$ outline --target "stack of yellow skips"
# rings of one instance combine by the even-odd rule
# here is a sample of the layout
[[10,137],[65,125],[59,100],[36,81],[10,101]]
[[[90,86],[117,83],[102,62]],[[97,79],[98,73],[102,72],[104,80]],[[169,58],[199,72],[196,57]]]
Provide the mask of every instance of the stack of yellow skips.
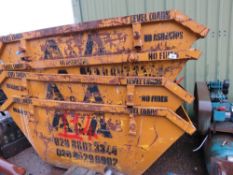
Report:
[[163,11],[158,12],[87,22],[80,24],[70,25],[5,36],[0,38],[0,53],[1,63],[0,86],[8,98],[2,106],[0,110],[8,110],[17,124],[26,136],[42,159],[56,166],[67,168],[74,165],[81,166],[103,172],[105,167],[114,167],[126,174],[141,174],[171,146],[184,132],[191,134],[196,130],[182,106],[183,102],[192,103],[194,97],[174,81],[188,60],[197,60],[200,55],[199,51],[190,47],[198,39],[207,36],[208,29],[177,11]]

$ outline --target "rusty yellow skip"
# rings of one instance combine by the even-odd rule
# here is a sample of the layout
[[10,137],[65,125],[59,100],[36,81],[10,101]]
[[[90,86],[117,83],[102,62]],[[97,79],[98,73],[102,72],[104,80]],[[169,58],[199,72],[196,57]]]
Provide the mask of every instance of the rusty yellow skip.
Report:
[[42,159],[56,166],[67,168],[71,166],[81,166],[103,172],[105,167],[114,167],[125,174],[134,175],[140,175],[171,146],[184,132],[191,134],[196,130],[182,106],[183,102],[192,103],[194,97],[182,88],[175,80],[178,75],[188,60],[197,60],[200,55],[200,51],[190,48],[197,39],[207,36],[208,29],[177,11],[171,10],[102,20],[58,27],[0,37],[0,52],[1,64],[0,85],[7,97],[5,103],[1,106],[1,110],[8,110],[17,124],[26,136]]

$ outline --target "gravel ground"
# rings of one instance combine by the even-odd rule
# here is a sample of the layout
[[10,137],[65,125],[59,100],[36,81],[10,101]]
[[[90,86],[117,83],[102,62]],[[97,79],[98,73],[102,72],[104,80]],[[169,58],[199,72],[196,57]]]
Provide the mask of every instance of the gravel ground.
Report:
[[[191,152],[194,147],[197,147],[200,142],[199,136],[197,134],[192,136],[185,135],[180,138],[168,151],[145,172],[144,175],[165,175],[169,172],[172,172],[178,175],[207,175],[205,168],[204,160],[201,151],[195,153]],[[57,168],[50,165],[42,161],[38,156],[32,147],[27,149],[15,156],[7,160],[18,165],[26,168],[29,173],[33,175],[61,175],[66,171],[63,169]]]
[[207,175],[208,173],[206,172],[204,159],[202,150],[194,153],[191,151],[199,145],[201,141],[200,138],[196,133],[192,136],[186,135],[186,134],[180,138],[176,143],[171,146],[169,150],[166,151],[164,155],[159,158],[144,174],[145,175],[165,175],[169,172],[171,172],[178,175]]

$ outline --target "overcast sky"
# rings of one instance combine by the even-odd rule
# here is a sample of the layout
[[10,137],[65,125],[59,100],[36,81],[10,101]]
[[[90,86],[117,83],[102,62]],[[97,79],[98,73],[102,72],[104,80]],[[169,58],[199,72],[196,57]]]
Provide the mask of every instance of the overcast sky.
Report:
[[1,0],[0,3],[1,10],[0,11],[0,35],[3,35],[28,31],[44,28],[61,25],[74,23],[71,0]]

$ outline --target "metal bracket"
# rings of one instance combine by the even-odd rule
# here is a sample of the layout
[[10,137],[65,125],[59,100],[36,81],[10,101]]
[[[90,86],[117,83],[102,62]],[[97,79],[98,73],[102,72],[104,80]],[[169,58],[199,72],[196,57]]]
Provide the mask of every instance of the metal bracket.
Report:
[[127,107],[131,107],[134,106],[134,97],[135,89],[135,85],[127,85],[127,99],[126,103]]
[[2,43],[4,42],[0,42],[0,55],[2,50],[4,44]]
[[133,114],[129,114],[129,134],[132,135],[136,136],[137,132],[135,131],[137,131],[137,127],[135,119],[135,116]]
[[27,62],[31,61],[29,58],[28,54],[27,56],[27,43],[26,39],[21,39],[20,41],[20,45],[16,53],[16,55],[18,55],[20,57],[21,61],[26,61]]

